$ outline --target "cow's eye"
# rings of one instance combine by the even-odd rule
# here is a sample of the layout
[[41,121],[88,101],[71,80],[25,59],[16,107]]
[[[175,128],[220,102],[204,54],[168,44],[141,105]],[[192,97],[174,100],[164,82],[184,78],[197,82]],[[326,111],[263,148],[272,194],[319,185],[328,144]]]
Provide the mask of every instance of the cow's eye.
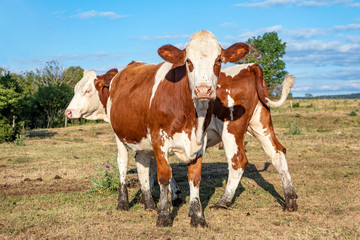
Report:
[[85,93],[86,94],[91,92],[91,90],[86,90]]
[[190,63],[190,60],[188,59],[185,60],[187,61],[185,62]]
[[218,60],[219,63],[222,63],[222,59],[220,57]]

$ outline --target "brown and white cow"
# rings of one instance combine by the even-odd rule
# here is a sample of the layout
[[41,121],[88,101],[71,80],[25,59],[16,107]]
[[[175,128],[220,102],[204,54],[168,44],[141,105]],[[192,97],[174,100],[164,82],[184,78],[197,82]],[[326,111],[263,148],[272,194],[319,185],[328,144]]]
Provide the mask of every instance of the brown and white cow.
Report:
[[[128,158],[127,148],[136,151],[140,159],[145,160],[155,156],[157,167],[157,174],[160,187],[160,198],[158,208],[157,226],[167,226],[172,225],[168,196],[168,191],[172,177],[171,170],[167,156],[168,152],[172,151],[182,160],[188,164],[188,176],[190,188],[190,208],[191,226],[207,226],[202,210],[199,195],[199,187],[201,179],[201,163],[206,144],[206,129],[210,122],[213,109],[213,102],[216,97],[216,89],[222,62],[236,62],[249,52],[248,45],[240,43],[235,44],[224,50],[213,34],[207,31],[199,31],[194,34],[186,45],[185,49],[181,50],[171,45],[166,45],[158,49],[158,53],[166,62],[156,65],[135,62],[128,65],[112,79],[106,106],[106,113],[114,130],[118,151],[118,162],[120,174],[119,209],[129,209],[125,180]],[[70,118],[73,114],[70,105],[66,112]]]
[[236,65],[222,70],[217,87],[217,97],[215,103],[213,115],[211,123],[207,130],[208,136],[207,147],[213,146],[222,140],[228,162],[229,176],[224,194],[215,207],[227,207],[231,204],[243,173],[248,163],[245,153],[245,144],[244,139],[247,132],[257,139],[279,173],[282,181],[285,198],[285,208],[290,211],[298,210],[296,201],[297,197],[291,180],[285,155],[287,151],[276,138],[272,123],[269,107],[279,107],[284,103],[289,92],[294,83],[295,78],[289,75],[285,78],[281,97],[279,101],[274,102],[269,99],[267,87],[263,77],[262,69],[256,64],[244,64],[242,65]]

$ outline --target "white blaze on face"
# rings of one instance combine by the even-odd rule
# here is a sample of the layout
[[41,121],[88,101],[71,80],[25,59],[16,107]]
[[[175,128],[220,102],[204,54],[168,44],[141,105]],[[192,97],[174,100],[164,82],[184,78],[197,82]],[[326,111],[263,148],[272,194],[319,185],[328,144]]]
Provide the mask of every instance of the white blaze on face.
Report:
[[94,84],[94,80],[96,79],[97,75],[95,71],[84,71],[84,75],[82,79],[77,83],[74,89],[74,96],[66,110],[71,112],[72,118],[84,118],[90,120],[96,120],[101,119],[106,120],[105,110],[103,106],[100,101],[99,96]]
[[195,98],[194,87],[203,85],[207,86],[211,86],[213,90],[212,98],[216,98],[216,88],[219,76],[216,76],[214,72],[214,65],[217,59],[221,53],[221,46],[214,35],[210,32],[206,31],[199,31],[194,34],[190,40],[186,45],[186,59],[190,60],[193,67],[193,69],[189,69],[188,63],[186,64],[189,81],[193,96],[191,97]]

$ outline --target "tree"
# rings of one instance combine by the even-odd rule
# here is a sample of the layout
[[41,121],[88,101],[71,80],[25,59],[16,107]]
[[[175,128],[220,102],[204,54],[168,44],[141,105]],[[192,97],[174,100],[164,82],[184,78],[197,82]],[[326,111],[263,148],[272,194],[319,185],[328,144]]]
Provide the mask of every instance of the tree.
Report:
[[[63,121],[63,112],[73,96],[73,89],[76,84],[83,76],[83,70],[80,66],[70,67],[66,69],[53,59],[52,61],[47,62],[45,67],[38,69],[34,72],[26,73],[29,80],[34,82],[37,87],[36,93],[33,98],[26,98],[26,106],[32,105],[32,112],[27,112],[27,117],[33,119],[30,126],[33,127],[34,123],[41,124],[41,127],[50,127],[59,126]],[[34,118],[34,113],[37,113],[37,118]],[[59,121],[60,117],[62,121]]]
[[24,97],[23,90],[19,83],[16,80],[15,75],[11,75],[9,72],[2,68],[0,68],[0,143],[6,141],[13,141],[22,128],[22,123],[14,121],[20,114],[21,104]]
[[63,119],[64,114],[64,110],[69,103],[73,95],[73,89],[65,84],[51,84],[49,85],[40,87],[37,92],[35,98],[36,103],[37,103],[41,110],[45,113],[46,117],[46,127],[49,128],[54,126],[54,122],[59,118]]
[[282,83],[287,72],[285,69],[285,62],[281,59],[285,53],[286,43],[282,43],[282,41],[278,38],[278,34],[275,32],[271,32],[267,33],[264,33],[263,36],[259,36],[250,38],[245,42],[250,45],[251,49],[250,53],[245,57],[242,61],[238,62],[239,64],[248,63],[255,63],[259,64],[263,71],[265,81],[269,90],[269,93],[271,93],[276,89],[274,88]]
[[71,66],[64,71],[61,77],[62,81],[67,83],[67,85],[73,88],[76,84],[76,83],[80,81],[83,76],[83,74],[84,70],[79,66],[73,67],[75,66]]
[[30,73],[29,76],[34,75],[34,79],[37,85],[40,86],[58,85],[65,84],[74,87],[77,82],[82,78],[83,73],[83,69],[79,66],[75,67],[70,67],[66,69],[62,66],[55,59],[51,61],[47,62],[45,67],[38,69],[36,69],[35,73]]
[[306,99],[312,99],[313,97],[313,95],[309,93],[306,93],[305,96]]

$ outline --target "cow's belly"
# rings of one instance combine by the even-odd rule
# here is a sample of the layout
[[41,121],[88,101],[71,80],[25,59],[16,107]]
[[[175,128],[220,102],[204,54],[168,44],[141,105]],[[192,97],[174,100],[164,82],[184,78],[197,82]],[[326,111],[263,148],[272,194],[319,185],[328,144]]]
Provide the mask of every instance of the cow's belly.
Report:
[[169,139],[164,142],[164,150],[168,149],[166,150],[169,152],[174,152],[175,154],[180,160],[186,162],[184,163],[189,163],[193,161],[198,155],[202,155],[204,154],[204,150],[205,144],[203,144],[206,139],[206,137],[200,141],[196,141],[195,131],[193,131],[190,136],[184,132],[174,134],[173,137]]
[[140,142],[136,143],[125,142],[127,141],[125,139],[123,142],[127,148],[133,151],[138,152],[140,151],[151,152],[153,151],[153,148],[151,142],[147,139],[149,138],[142,138]]

